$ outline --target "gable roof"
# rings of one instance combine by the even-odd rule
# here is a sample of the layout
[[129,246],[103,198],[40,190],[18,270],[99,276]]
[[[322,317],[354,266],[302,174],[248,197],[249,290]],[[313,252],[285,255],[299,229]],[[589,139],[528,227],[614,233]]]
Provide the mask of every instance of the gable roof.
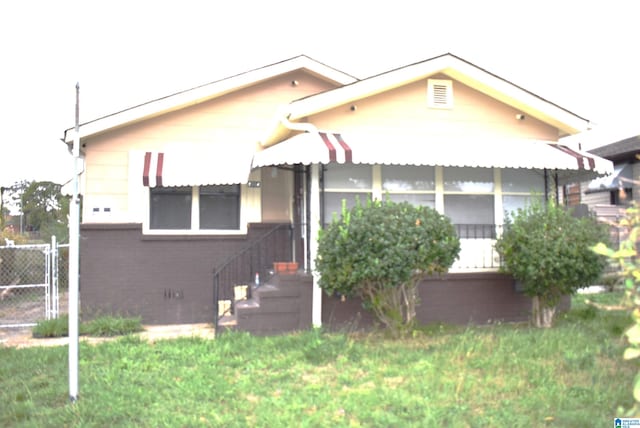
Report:
[[[588,129],[589,121],[531,92],[450,53],[449,53],[402,67],[336,88],[291,102],[282,112],[287,121],[295,121],[332,108],[385,92],[440,73],[444,74],[478,91],[498,100],[559,129],[562,136],[574,134]],[[272,144],[287,134],[286,126],[280,123],[262,143],[266,145]]]
[[[160,98],[84,123],[80,125],[80,138],[96,134],[107,130],[153,117],[213,99],[238,90],[248,87],[277,76],[297,70],[303,69],[325,80],[341,85],[349,84],[357,80],[355,77],[319,62],[305,55],[300,55],[295,57],[192,88]],[[64,133],[63,141],[70,144],[73,139],[73,128],[67,128]]]
[[589,150],[589,152],[594,154],[614,161],[623,160],[630,160],[635,161],[637,153],[640,153],[640,135],[637,135],[626,138],[622,140]]

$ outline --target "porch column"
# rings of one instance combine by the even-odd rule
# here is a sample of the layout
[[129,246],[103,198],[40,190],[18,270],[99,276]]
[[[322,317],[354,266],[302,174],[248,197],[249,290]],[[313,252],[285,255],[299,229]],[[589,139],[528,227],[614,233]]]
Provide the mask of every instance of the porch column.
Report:
[[310,264],[313,280],[312,303],[312,323],[314,327],[320,327],[322,324],[322,291],[319,285],[319,280],[320,276],[316,270],[315,263],[318,252],[318,244],[317,240],[321,222],[320,215],[320,182],[319,177],[320,165],[316,164],[311,164],[310,200],[309,208],[310,212]]

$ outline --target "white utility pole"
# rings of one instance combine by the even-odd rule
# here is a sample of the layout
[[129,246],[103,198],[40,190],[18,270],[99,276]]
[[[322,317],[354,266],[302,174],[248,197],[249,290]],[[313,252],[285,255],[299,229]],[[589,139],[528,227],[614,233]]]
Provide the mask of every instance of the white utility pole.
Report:
[[69,326],[68,330],[69,340],[68,358],[69,362],[69,396],[72,403],[76,402],[78,398],[78,378],[79,332],[79,226],[80,212],[79,189],[80,157],[79,114],[79,82],[76,86],[75,129],[72,152],[73,158],[73,192],[70,207],[69,230],[69,292],[68,296]]
[[320,276],[316,269],[315,262],[318,252],[318,243],[317,239],[319,232],[322,219],[320,217],[320,186],[319,181],[321,164],[311,164],[311,171],[310,200],[310,248],[311,270],[313,279],[312,298],[312,326],[318,328],[322,326],[322,290],[319,285]]

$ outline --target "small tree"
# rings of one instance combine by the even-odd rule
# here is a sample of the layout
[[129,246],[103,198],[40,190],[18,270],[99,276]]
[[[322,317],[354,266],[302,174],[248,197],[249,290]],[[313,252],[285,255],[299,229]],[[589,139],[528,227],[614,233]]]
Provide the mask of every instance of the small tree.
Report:
[[321,276],[320,285],[328,294],[339,293],[346,296],[360,296],[366,307],[371,309],[380,321],[397,335],[404,333],[414,327],[415,309],[418,302],[417,284],[430,274],[446,272],[458,256],[460,248],[459,240],[449,219],[427,207],[415,207],[408,203],[395,203],[391,201],[369,201],[363,207],[359,202],[352,210],[347,210],[343,201],[342,216],[334,219],[332,223],[320,233],[316,266]]
[[591,217],[579,218],[573,217],[567,209],[553,204],[533,204],[525,209],[519,209],[513,217],[507,216],[503,235],[496,244],[496,249],[502,257],[504,262],[503,270],[510,273],[523,284],[525,294],[532,297],[532,311],[533,321],[536,327],[551,327],[557,304],[562,296],[572,294],[579,288],[591,284],[600,277],[606,263],[605,258],[594,253],[591,249],[595,244],[607,239],[606,230]]
[[69,211],[69,198],[64,196],[61,192],[62,185],[46,181],[40,182],[33,181],[29,183],[20,196],[21,205],[21,209],[25,216],[25,224],[28,229],[40,232],[40,237],[46,241],[50,239],[51,235],[56,235],[60,241],[66,241],[68,234],[68,223],[67,218]]

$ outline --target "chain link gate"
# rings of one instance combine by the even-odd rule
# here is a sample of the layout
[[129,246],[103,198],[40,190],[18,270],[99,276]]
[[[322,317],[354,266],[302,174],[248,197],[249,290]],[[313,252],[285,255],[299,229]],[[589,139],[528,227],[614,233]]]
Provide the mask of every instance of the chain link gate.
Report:
[[68,258],[68,244],[59,246],[53,236],[50,244],[24,245],[12,245],[0,246],[0,328],[34,326],[39,320],[58,318],[61,313],[60,308],[60,288],[67,289],[66,272],[60,273],[60,267],[64,267]]

